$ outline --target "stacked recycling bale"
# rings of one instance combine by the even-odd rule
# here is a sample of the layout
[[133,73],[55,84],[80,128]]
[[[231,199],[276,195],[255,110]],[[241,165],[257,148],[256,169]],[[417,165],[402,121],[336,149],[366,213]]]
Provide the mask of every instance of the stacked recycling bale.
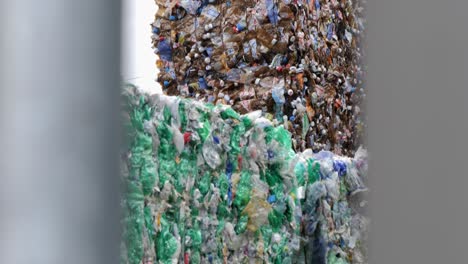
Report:
[[293,147],[300,152],[309,147],[315,150],[331,150],[335,153],[353,156],[359,145],[365,125],[359,105],[365,95],[361,62],[363,56],[360,46],[364,28],[362,4],[357,0],[258,0],[254,1],[238,0],[156,0],[159,9],[152,27],[155,52],[159,57],[157,64],[161,71],[159,80],[166,94],[195,98],[204,102],[228,104],[241,114],[261,109],[268,118],[285,124],[293,136]]
[[130,87],[125,90],[126,109],[125,113],[129,144],[123,156],[123,173],[127,192],[123,204],[126,213],[124,219],[124,241],[122,249],[122,263],[263,263],[307,263],[311,260],[320,261],[312,263],[365,263],[365,255],[360,247],[366,232],[367,218],[353,208],[353,204],[362,204],[360,193],[365,190],[366,166],[366,154],[361,149],[354,158],[336,156],[330,152],[320,152],[316,154],[309,150],[299,154],[293,151],[290,133],[282,126],[275,126],[258,112],[241,115],[226,105],[216,105],[161,95],[147,96]]

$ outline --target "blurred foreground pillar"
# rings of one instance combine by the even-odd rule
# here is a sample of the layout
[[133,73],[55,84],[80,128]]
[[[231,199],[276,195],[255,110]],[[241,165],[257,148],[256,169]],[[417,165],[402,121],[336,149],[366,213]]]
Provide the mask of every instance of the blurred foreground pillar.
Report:
[[120,1],[110,0],[84,0],[80,1],[58,0],[33,1],[29,0],[0,1],[0,198],[0,263],[119,263],[119,177],[118,156],[120,44]]
[[468,174],[467,170],[468,128],[468,77],[467,73],[468,53],[466,46],[468,39],[467,15],[468,1],[464,0],[439,1],[435,0],[369,0],[368,15],[368,57],[369,61],[367,110],[369,118],[368,125],[368,144],[370,156],[369,176],[372,193],[370,205],[373,224],[369,243],[370,263],[387,264],[401,263],[422,264],[455,263],[467,263],[468,211]]

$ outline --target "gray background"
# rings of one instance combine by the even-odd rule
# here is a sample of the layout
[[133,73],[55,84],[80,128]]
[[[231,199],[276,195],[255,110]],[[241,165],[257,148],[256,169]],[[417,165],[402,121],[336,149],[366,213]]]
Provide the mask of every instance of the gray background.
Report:
[[468,205],[468,155],[468,104],[468,74],[466,65],[468,57],[468,0],[435,1],[431,0],[374,0],[369,3],[368,15],[369,23],[368,54],[369,61],[367,110],[369,117],[368,138],[371,158],[370,167],[371,187],[373,191],[371,199],[371,211],[373,219],[370,250],[372,256],[370,263],[384,264],[389,263],[468,263],[467,223]]
[[[42,0],[2,0],[0,4],[0,153],[0,263],[116,263],[118,259],[119,214],[118,210],[118,115],[120,32],[120,3],[115,0]],[[468,4],[466,0],[375,0],[369,3],[368,75],[369,144],[371,157],[370,169],[372,194],[371,209],[373,220],[370,250],[372,263],[382,264],[389,263],[467,263],[467,234],[468,180],[466,151],[468,144],[467,74],[465,63],[467,58]]]

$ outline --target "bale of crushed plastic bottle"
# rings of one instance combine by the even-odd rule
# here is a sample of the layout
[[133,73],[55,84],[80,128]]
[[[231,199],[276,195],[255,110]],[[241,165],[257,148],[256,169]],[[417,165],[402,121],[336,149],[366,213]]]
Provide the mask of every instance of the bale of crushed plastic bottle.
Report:
[[268,113],[270,118],[286,124],[285,128],[293,134],[293,148],[301,152],[307,148],[331,150],[339,155],[353,156],[359,145],[365,124],[361,109],[361,102],[365,97],[363,55],[361,44],[365,28],[362,0],[259,0],[255,1],[235,0],[155,0],[159,8],[152,26],[154,51],[159,57],[157,63],[160,73],[158,80],[166,94],[192,98],[204,102],[230,105],[238,112],[243,114],[258,110]]
[[148,96],[140,93],[135,87],[128,87],[125,91],[127,134],[128,147],[122,156],[124,182],[127,191],[122,204],[125,213],[122,263],[339,263],[365,263],[364,243],[368,220],[364,213],[353,209],[354,204],[363,205],[365,191],[367,155],[361,148],[353,158],[337,156],[330,152],[294,152],[290,133],[281,125],[275,125],[258,112],[241,115],[228,106],[208,104],[196,101],[161,95]]

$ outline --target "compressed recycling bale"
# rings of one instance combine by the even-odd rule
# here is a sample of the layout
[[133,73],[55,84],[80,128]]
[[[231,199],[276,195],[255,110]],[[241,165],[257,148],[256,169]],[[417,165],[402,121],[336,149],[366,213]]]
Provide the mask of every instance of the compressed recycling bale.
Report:
[[365,125],[364,118],[360,107],[366,93],[363,81],[365,68],[362,62],[365,54],[361,43],[365,32],[364,8],[360,0],[261,0],[255,1],[233,0],[155,0],[159,8],[152,26],[154,50],[159,56],[157,63],[160,73],[158,80],[166,94],[193,98],[205,102],[230,105],[241,114],[259,110],[282,123],[287,122],[286,128],[292,133],[294,149],[300,151],[310,148],[317,150],[330,150],[339,155],[353,156],[360,144]]
[[[367,154],[364,149],[359,149],[353,158],[341,156],[325,151],[314,153],[310,151],[294,152],[289,132],[280,124],[274,124],[257,113],[241,115],[224,105],[211,105],[196,101],[162,95],[146,96],[130,86],[125,92],[128,103],[125,114],[132,117],[129,121],[128,138],[131,143],[123,156],[124,183],[128,188],[122,204],[125,212],[124,223],[124,245],[122,263],[240,263],[248,262],[263,263],[310,263],[366,263],[365,241],[369,221],[366,216],[353,208],[363,202],[365,190]],[[174,134],[179,134],[183,143],[182,148],[178,149]],[[242,127],[242,131],[236,131],[236,127]]]

